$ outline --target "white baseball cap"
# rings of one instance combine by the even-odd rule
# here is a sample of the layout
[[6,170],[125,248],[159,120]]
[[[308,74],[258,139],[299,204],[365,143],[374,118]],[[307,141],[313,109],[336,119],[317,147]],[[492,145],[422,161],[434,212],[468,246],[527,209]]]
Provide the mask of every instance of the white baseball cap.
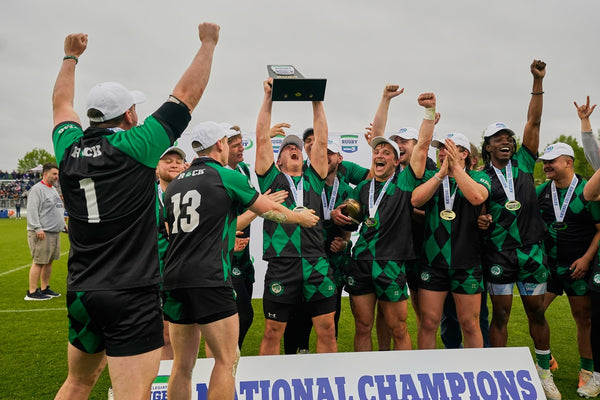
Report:
[[[193,128],[190,136],[193,148],[193,150],[197,152],[205,150],[209,148],[223,138],[227,136],[227,128],[222,124],[211,121],[206,121],[197,125]],[[194,146],[194,142],[199,143]]]
[[440,139],[436,139],[431,142],[431,146],[438,148],[443,145],[446,139],[451,139],[456,145],[461,146],[470,152],[470,142],[464,134],[460,133],[447,133],[444,137]]
[[341,146],[339,142],[337,140],[333,139],[328,139],[327,146],[327,150],[333,152],[331,153],[336,153],[340,154],[341,152]]
[[220,124],[226,129],[227,133],[226,135],[228,139],[238,135],[242,135],[242,133],[238,126],[233,125],[229,123],[222,123]]
[[396,138],[397,137],[408,140],[411,139],[418,140],[418,131],[416,128],[410,127],[404,127],[400,129],[395,133],[389,136],[390,140],[395,140]]
[[93,122],[103,122],[121,116],[130,108],[135,104],[143,103],[147,97],[139,90],[130,91],[120,84],[115,82],[106,82],[95,85],[90,91],[87,98],[86,106],[86,110],[95,109],[101,112],[104,116],[100,117],[88,118]]
[[565,143],[559,142],[550,145],[546,147],[543,154],[538,157],[538,161],[549,160],[553,160],[562,155],[569,156],[574,158],[574,152],[571,146]]
[[164,151],[160,158],[161,158],[170,153],[174,153],[178,154],[185,162],[186,157],[186,153],[180,148],[175,146],[171,146],[173,147],[170,147]]
[[484,139],[485,138],[490,137],[497,133],[501,131],[506,131],[510,133],[510,134],[514,136],[515,135],[514,131],[510,129],[507,125],[501,122],[497,122],[490,124],[485,130],[483,134]]
[[399,157],[400,153],[398,145],[392,140],[384,137],[378,136],[374,138],[373,138],[371,142],[371,146],[374,150],[379,144],[383,143],[387,143],[390,144],[393,148],[396,154],[396,157]]

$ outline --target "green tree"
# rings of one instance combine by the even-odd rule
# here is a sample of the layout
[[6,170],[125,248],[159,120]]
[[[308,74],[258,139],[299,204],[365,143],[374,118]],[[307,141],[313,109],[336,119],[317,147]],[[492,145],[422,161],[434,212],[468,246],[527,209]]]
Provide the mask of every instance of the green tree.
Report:
[[[561,135],[550,144],[560,142],[570,145],[573,149],[575,157],[574,164],[574,169],[575,173],[581,175],[584,179],[588,179],[593,175],[594,171],[592,167],[588,163],[585,157],[583,148],[579,144],[573,136]],[[541,162],[536,164],[534,172],[534,179],[537,186],[547,180],[545,173],[543,171],[543,165]],[[540,152],[544,150],[541,148]]]
[[46,150],[38,148],[34,148],[33,150],[25,154],[22,158],[18,160],[18,171],[23,172],[27,171],[41,164],[52,162],[52,163],[56,163],[56,160],[54,156]]

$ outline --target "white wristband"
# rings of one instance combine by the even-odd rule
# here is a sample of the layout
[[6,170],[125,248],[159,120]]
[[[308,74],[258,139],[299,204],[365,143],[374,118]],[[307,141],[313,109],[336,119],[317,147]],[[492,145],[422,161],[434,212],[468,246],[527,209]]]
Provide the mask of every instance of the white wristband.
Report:
[[435,120],[435,116],[436,112],[435,113],[435,108],[427,108],[426,107],[425,112],[423,119],[428,120]]

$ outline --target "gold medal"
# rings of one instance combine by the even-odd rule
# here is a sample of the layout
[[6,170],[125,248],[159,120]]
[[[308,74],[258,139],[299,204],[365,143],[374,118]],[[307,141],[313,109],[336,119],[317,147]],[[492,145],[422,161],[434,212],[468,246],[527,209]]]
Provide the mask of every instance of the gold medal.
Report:
[[307,208],[303,206],[298,206],[293,209],[294,212],[302,212],[306,210],[307,210]]
[[567,228],[567,224],[561,221],[562,222],[555,221],[552,225],[555,230],[557,230],[561,231],[566,229]]
[[456,217],[456,215],[454,211],[450,210],[442,210],[440,213],[440,217],[445,220],[447,221],[451,221],[455,219]]
[[510,211],[515,211],[520,209],[521,208],[521,204],[519,201],[515,200],[510,200],[512,201],[507,201],[505,204],[505,208]]
[[369,228],[376,227],[378,225],[378,221],[374,218],[369,218],[363,223]]

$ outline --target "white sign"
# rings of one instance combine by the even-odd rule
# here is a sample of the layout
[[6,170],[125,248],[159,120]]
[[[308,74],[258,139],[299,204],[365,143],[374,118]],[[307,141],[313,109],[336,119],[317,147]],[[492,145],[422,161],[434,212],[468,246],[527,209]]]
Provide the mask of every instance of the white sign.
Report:
[[[236,381],[236,399],[241,400],[446,400],[498,400],[537,400],[545,398],[529,349],[525,347],[511,348],[395,351],[242,357],[239,363]],[[192,382],[192,400],[205,400],[213,364],[213,359],[198,359],[193,371]],[[162,361],[157,379],[153,386],[151,400],[166,399],[166,388],[173,361]]]

